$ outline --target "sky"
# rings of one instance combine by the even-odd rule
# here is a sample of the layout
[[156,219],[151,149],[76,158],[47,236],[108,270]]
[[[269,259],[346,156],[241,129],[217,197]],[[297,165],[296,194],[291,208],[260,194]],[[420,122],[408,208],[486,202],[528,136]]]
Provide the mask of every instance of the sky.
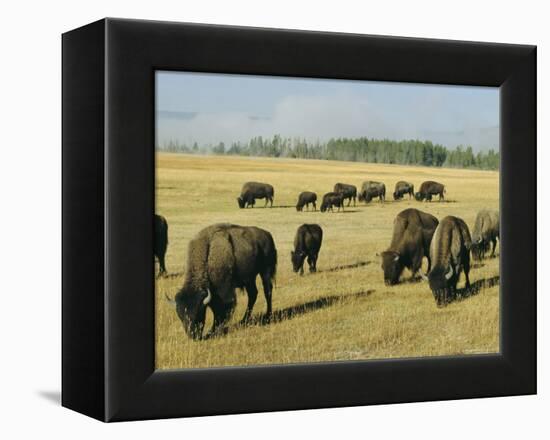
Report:
[[475,152],[499,148],[499,89],[491,87],[438,85],[263,76],[156,71],[156,124],[157,146],[172,140],[190,145],[196,142],[200,145],[216,145],[221,142],[228,146],[237,141],[245,142],[256,136],[271,137],[276,134],[286,137],[298,137],[313,141],[325,141],[334,137],[356,137],[383,138],[394,140],[412,139],[427,140],[452,148],[458,145],[471,145]]

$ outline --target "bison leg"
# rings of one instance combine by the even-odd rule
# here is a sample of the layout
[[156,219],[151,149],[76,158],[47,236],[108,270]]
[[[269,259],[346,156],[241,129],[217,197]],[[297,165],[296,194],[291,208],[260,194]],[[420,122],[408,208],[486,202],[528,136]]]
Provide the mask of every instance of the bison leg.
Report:
[[166,274],[165,260],[165,256],[166,255],[162,254],[158,256],[159,264],[159,270],[158,277],[160,277]]
[[262,283],[267,306],[266,315],[268,320],[272,317],[272,290],[273,286],[272,281],[272,273],[265,273],[261,274]]
[[212,310],[214,315],[214,319],[213,324],[211,329],[206,336],[208,338],[220,334],[223,330],[226,324],[229,320],[235,307],[235,303],[224,303],[218,299],[214,296],[209,304]]
[[316,202],[312,202],[314,212],[315,211],[317,210],[316,207]]
[[246,286],[246,290],[248,295],[248,303],[247,308],[243,317],[241,321],[241,324],[248,322],[252,313],[253,308],[257,298],[258,291],[254,280]]
[[271,196],[269,199],[270,203],[270,206],[272,209],[273,205],[273,199]]
[[347,206],[349,207],[351,203],[352,199],[351,196],[348,200],[348,202]]
[[317,259],[316,255],[308,255],[307,260],[309,267],[310,274],[311,273],[315,273],[316,271],[316,259]]
[[495,252],[497,241],[496,237],[495,239],[494,237],[492,240],[493,247],[492,248],[491,257],[494,258],[495,256]]

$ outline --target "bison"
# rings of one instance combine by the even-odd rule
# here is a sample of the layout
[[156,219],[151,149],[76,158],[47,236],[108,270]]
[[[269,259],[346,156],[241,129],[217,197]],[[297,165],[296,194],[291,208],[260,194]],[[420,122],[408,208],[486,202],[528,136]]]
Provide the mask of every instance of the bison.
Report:
[[348,199],[348,202],[347,206],[350,206],[352,199],[355,207],[356,205],[357,188],[356,186],[343,183],[336,183],[333,189],[333,192],[342,194],[344,199]]
[[454,294],[459,277],[463,270],[466,281],[466,288],[470,287],[469,273],[470,267],[470,256],[471,238],[469,230],[466,224],[462,219],[452,216],[446,216],[439,224],[433,236],[430,248],[430,255],[432,266],[427,278],[435,300],[438,307],[445,306],[451,299]]
[[404,194],[409,194],[409,199],[410,199],[415,196],[414,195],[414,185],[408,182],[404,181],[400,181],[396,183],[393,195],[394,200],[398,200],[403,198]]
[[476,260],[480,260],[484,258],[486,253],[489,249],[491,242],[492,244],[492,248],[491,257],[494,257],[496,245],[499,238],[499,214],[497,211],[485,210],[481,210],[477,215],[472,235],[472,244],[471,251],[472,257]]
[[426,256],[428,261],[428,273],[431,267],[430,252],[430,244],[434,233],[439,223],[436,217],[432,215],[412,208],[401,211],[397,216],[394,221],[392,241],[389,248],[381,254],[382,258],[382,267],[384,274],[384,280],[387,285],[393,285],[398,283],[404,268],[408,268],[412,273],[412,279],[416,274],[421,268],[423,256]]
[[269,201],[271,208],[273,204],[274,193],[274,189],[272,185],[264,183],[254,182],[248,182],[243,185],[241,192],[240,197],[237,198],[239,208],[254,207],[256,199],[261,199],[265,198],[265,203],[264,207],[266,207]]
[[306,206],[306,209],[309,210],[309,204],[311,203],[313,207],[314,210],[316,210],[316,205],[317,197],[316,193],[308,191],[306,191],[299,194],[298,201],[296,205],[296,210],[298,211],[302,211],[304,206]]
[[433,195],[439,195],[439,201],[444,200],[444,193],[446,193],[445,187],[443,184],[433,181],[426,181],[421,184],[419,191],[415,195],[415,199],[418,201],[422,201],[424,200],[431,201]]
[[384,202],[385,198],[386,190],[385,184],[379,182],[369,181],[365,181],[362,185],[361,190],[358,197],[359,201],[370,202],[373,198],[378,197],[380,202]]
[[267,304],[267,320],[272,316],[272,290],[277,264],[277,252],[271,233],[256,227],[247,227],[230,224],[217,224],[202,229],[188,245],[188,263],[183,286],[176,295],[175,300],[177,314],[183,325],[186,334],[193,339],[201,339],[204,327],[207,306],[213,311],[214,319],[212,328],[207,336],[217,334],[229,319],[236,305],[235,288],[245,288],[248,295],[248,305],[241,322],[248,322],[257,297],[256,277],[260,275]]
[[166,220],[163,216],[157,215],[155,213],[154,220],[154,256],[158,259],[159,265],[159,270],[158,275],[159,277],[166,274],[165,260],[165,256],[168,244],[168,224]]
[[344,198],[343,194],[334,192],[329,192],[324,195],[320,208],[321,212],[329,211],[333,211],[334,206],[338,207],[338,213],[341,207],[344,211]]
[[294,241],[294,251],[291,251],[291,259],[294,272],[299,272],[302,276],[304,272],[303,267],[305,258],[307,258],[310,273],[316,272],[316,263],[318,258],[318,254],[322,243],[323,233],[322,228],[316,224],[302,224],[297,230]]

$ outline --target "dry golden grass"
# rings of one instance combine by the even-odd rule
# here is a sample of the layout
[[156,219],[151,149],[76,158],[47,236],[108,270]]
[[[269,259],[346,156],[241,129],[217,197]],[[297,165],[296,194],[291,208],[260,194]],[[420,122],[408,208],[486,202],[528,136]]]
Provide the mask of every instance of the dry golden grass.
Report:
[[[170,154],[157,154],[157,212],[167,218],[169,225],[169,243],[167,255],[168,277],[159,279],[156,286],[156,367],[166,369],[294,363],[382,358],[409,357],[499,352],[499,283],[481,283],[485,280],[495,281],[499,273],[499,258],[487,260],[470,271],[471,281],[481,287],[476,294],[438,310],[426,282],[407,282],[389,288],[384,283],[378,253],[386,249],[391,239],[393,219],[403,209],[414,207],[433,214],[440,219],[447,215],[460,216],[472,229],[476,213],[483,208],[498,209],[499,174],[494,172],[324,161],[228,157],[205,157]],[[238,292],[238,304],[227,335],[203,341],[193,341],[187,338],[173,307],[165,300],[164,293],[173,298],[183,283],[188,241],[203,227],[218,222],[259,226],[271,232],[275,240],[279,258],[276,286],[273,293],[274,312],[277,317],[284,311],[292,315],[267,325],[253,324],[243,327],[236,326],[246,307],[246,294]],[[385,182],[389,199],[384,205],[376,202],[348,207],[345,213],[298,212],[294,209],[298,193],[305,190],[316,191],[320,199],[337,181],[359,185],[366,179]],[[300,276],[292,272],[290,257],[295,231],[301,223],[319,223],[324,231],[324,239],[319,258],[317,274]],[[423,180],[434,180],[445,183],[447,202],[392,201],[391,193],[397,180],[408,180],[418,188]],[[239,210],[236,200],[243,182],[250,180],[269,182],[275,187],[274,209],[264,209],[261,199],[253,209]],[[259,282],[259,293],[254,312],[256,316],[266,312],[263,291]],[[211,324],[212,315],[208,311],[207,330]],[[408,281],[410,274],[405,270],[403,280]],[[463,275],[458,286],[463,287]]]

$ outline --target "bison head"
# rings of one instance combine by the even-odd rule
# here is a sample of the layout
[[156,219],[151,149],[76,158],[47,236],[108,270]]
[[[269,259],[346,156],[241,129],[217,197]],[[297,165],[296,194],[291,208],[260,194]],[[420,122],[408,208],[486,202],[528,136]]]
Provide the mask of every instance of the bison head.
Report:
[[205,321],[206,313],[206,308],[212,298],[211,292],[208,289],[206,293],[207,294],[182,290],[176,297],[176,312],[182,323],[185,331],[188,336],[196,340],[201,339]]
[[238,197],[237,199],[239,208],[243,209],[244,207],[245,209],[245,201],[242,197]]
[[299,204],[296,205],[296,210],[299,212],[303,210],[303,206]]
[[404,266],[401,260],[399,253],[392,251],[386,251],[381,253],[382,261],[382,268],[384,272],[384,281],[386,285],[393,285],[399,283],[399,278],[403,270]]
[[435,300],[438,307],[444,307],[451,301],[456,285],[457,277],[452,266],[445,268],[441,266],[437,266],[429,273],[428,277],[429,285]]
[[293,270],[296,274],[299,270],[301,275],[302,273],[303,275],[303,265],[306,255],[307,254],[302,251],[291,251],[291,259],[293,267]]
[[360,192],[358,195],[358,199],[360,202],[365,201],[365,192]]
[[422,201],[424,199],[424,195],[420,192],[416,192],[414,196],[417,201]]
[[394,200],[397,200],[401,198],[401,194],[400,193],[396,191],[396,192],[393,193],[393,196]]

